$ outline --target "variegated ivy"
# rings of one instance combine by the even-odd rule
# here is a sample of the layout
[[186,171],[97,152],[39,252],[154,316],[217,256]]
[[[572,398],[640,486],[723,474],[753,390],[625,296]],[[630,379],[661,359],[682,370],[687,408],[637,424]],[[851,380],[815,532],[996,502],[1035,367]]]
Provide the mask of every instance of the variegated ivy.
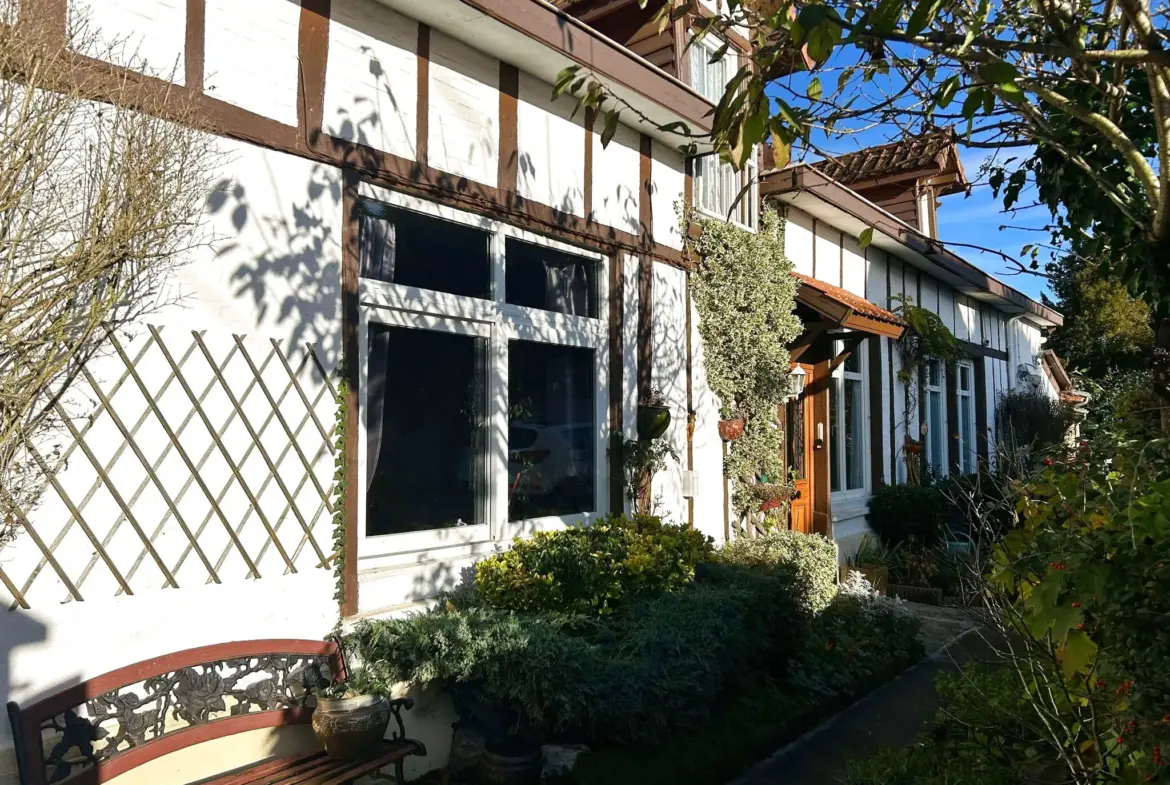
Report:
[[[683,225],[697,225],[700,231],[688,247],[698,264],[692,282],[709,386],[720,398],[723,417],[743,417],[746,425],[743,437],[733,443],[724,470],[729,477],[750,482],[766,476],[771,482],[781,482],[783,433],[776,421],[776,408],[788,395],[790,364],[787,347],[803,329],[795,311],[796,280],[792,275],[793,266],[784,253],[784,222],[773,209],[764,210],[758,231],[754,233],[724,221],[701,217],[693,213],[683,215]],[[750,496],[739,487],[733,502],[741,515],[754,505]]]

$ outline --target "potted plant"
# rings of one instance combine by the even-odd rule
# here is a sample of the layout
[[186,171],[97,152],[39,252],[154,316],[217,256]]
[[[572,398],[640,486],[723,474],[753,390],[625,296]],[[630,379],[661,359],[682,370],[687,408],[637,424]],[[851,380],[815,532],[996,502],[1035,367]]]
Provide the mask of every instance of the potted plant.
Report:
[[671,412],[664,395],[660,390],[654,390],[639,402],[637,414],[637,428],[640,441],[649,441],[659,438],[665,433],[671,421]]
[[[352,671],[346,666],[345,672],[351,674],[349,681],[330,681],[312,689],[316,702],[311,719],[311,727],[329,757],[342,760],[360,760],[375,756],[380,750],[392,712],[390,701],[382,695],[360,690],[361,673]],[[409,709],[412,703],[409,699],[403,704]],[[345,656],[343,647],[341,657]]]
[[721,419],[718,423],[718,430],[721,440],[725,442],[731,442],[743,437],[745,426],[745,420],[741,417],[735,417],[733,418]]

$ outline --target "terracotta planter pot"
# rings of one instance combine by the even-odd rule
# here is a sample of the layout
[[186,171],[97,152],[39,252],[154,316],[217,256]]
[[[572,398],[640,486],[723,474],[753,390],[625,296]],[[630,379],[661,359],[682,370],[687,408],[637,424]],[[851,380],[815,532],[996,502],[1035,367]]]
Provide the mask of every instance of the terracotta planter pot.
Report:
[[742,437],[744,433],[745,424],[742,418],[727,419],[720,420],[718,424],[718,429],[720,437],[723,441],[728,442],[734,441]]
[[920,454],[923,449],[923,443],[916,441],[907,441],[904,446],[906,452],[910,454]]
[[389,703],[384,697],[376,695],[364,695],[350,698],[332,699],[319,698],[311,720],[312,727],[329,757],[344,760],[360,760],[375,756],[380,749],[388,724],[391,712]]
[[671,413],[668,406],[657,406],[639,405],[637,412],[637,429],[640,441],[649,441],[661,437],[666,431],[671,421]]

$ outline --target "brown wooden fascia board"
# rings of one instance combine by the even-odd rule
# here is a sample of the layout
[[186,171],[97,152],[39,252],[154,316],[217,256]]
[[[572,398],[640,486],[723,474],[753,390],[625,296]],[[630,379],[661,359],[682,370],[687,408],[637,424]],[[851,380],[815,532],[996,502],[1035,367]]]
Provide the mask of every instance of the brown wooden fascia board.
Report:
[[694,131],[705,132],[711,129],[712,104],[686,85],[614,41],[602,35],[569,13],[539,0],[461,0],[467,5],[561,54],[598,75],[651,100],[688,123]]
[[1008,302],[1024,311],[1058,326],[1063,325],[1063,318],[1060,314],[999,281],[946,249],[938,242],[909,230],[891,215],[862,197],[850,188],[839,183],[807,164],[766,174],[761,179],[759,190],[761,200],[799,191],[808,192],[901,243],[952,275],[967,281],[981,290]]
[[811,286],[801,285],[797,290],[796,301],[805,305],[822,315],[835,324],[841,326],[853,313],[852,309],[829,297]]
[[886,336],[896,340],[900,339],[905,330],[904,326],[894,324],[852,312],[841,324],[842,327],[857,330],[871,335]]

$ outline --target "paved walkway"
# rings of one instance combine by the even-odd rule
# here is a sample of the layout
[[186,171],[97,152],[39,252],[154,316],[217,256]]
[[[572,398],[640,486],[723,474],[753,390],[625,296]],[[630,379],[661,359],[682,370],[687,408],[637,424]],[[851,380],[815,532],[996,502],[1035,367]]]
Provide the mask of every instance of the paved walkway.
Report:
[[935,676],[942,671],[954,671],[968,661],[989,657],[986,643],[957,610],[914,605],[914,610],[924,621],[922,637],[928,652],[934,652],[894,681],[880,688],[750,770],[732,785],[834,785],[844,776],[847,760],[864,757],[886,747],[906,746],[914,742],[918,734],[934,717],[938,705],[933,687]]

